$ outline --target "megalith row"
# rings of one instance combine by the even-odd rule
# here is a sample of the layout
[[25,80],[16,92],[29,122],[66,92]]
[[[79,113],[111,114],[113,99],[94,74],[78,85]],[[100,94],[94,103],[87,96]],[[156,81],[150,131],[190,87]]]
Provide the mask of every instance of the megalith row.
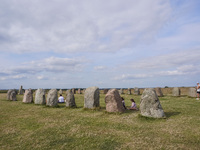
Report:
[[[159,90],[160,89],[157,90],[152,88],[149,88],[145,89],[141,97],[140,104],[140,111],[142,116],[157,118],[161,118],[165,117],[165,114],[161,105],[157,94]],[[124,112],[125,110],[122,103],[122,99],[117,89],[112,89],[108,90],[105,97],[106,111],[109,112]],[[45,90],[43,89],[37,89],[36,91],[34,104],[45,104],[48,106],[57,106],[58,102],[58,93],[56,89],[50,89],[48,93],[46,101],[45,98]],[[84,108],[86,108],[91,109],[100,107],[99,96],[100,92],[98,87],[90,87],[85,90],[84,97]],[[67,90],[66,103],[66,107],[76,107],[75,99],[74,94],[72,90]],[[33,101],[33,94],[31,89],[27,89],[24,94],[23,101],[23,103],[32,103]],[[16,91],[14,90],[8,90],[7,95],[7,99],[10,100],[16,100]]]

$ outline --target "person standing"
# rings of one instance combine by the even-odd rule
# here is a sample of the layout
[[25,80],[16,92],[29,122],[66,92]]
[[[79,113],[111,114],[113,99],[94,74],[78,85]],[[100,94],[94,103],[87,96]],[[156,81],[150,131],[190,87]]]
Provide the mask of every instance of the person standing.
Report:
[[200,92],[200,85],[198,81],[197,83],[197,88],[196,86],[197,92],[197,96],[196,100],[199,100]]

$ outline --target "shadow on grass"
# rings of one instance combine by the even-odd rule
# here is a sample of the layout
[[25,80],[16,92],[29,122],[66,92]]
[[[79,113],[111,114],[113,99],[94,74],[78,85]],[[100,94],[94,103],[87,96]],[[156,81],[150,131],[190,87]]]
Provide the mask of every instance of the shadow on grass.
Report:
[[166,117],[169,118],[173,116],[179,115],[181,112],[165,112]]
[[152,123],[156,121],[162,121],[168,119],[166,117],[160,118],[155,118],[143,116],[140,114],[138,114],[138,119],[141,121],[146,121],[144,122],[148,121],[146,122],[152,122]]

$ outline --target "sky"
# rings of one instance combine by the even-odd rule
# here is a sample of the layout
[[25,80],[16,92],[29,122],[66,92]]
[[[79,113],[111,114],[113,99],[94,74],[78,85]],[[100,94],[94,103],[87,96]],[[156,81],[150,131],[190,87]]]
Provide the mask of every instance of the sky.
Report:
[[200,0],[194,0],[108,0],[33,0],[29,1],[25,0],[0,0],[0,89],[4,89],[19,88],[22,84],[24,89],[33,88],[84,88],[95,86],[102,88],[132,88],[137,87],[141,88],[148,87],[170,87],[195,86],[197,82],[200,82]]

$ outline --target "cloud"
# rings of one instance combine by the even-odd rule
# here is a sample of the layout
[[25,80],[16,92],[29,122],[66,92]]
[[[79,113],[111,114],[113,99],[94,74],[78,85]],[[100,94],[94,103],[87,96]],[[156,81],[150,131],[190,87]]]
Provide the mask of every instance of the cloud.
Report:
[[36,77],[38,78],[36,79],[41,80],[48,80],[49,78],[42,75]]
[[140,43],[142,44],[146,44],[150,41],[154,40],[155,35],[169,20],[171,15],[171,11],[170,1],[154,0],[139,0],[141,1],[133,0],[124,1],[116,0],[110,0],[109,2],[105,0],[93,0],[95,1],[85,0],[80,2],[60,0],[59,2],[51,1],[34,1],[28,2],[24,0],[14,1],[7,1],[3,0],[0,7],[1,12],[0,29],[0,50],[18,53],[27,52],[38,52],[45,51],[66,52],[95,51],[107,52],[110,51],[117,51],[121,49],[134,46]]
[[[13,67],[7,67],[6,69],[2,69],[2,71],[0,71],[0,74],[7,76],[12,75],[13,80],[15,78],[25,77],[24,76],[24,74],[31,75],[44,72],[59,73],[68,73],[79,72],[83,69],[85,64],[82,64],[87,62],[87,60],[83,58],[62,58],[54,57],[50,57],[42,60],[33,61],[21,64],[17,66]],[[38,79],[45,79],[45,77],[41,76],[37,76]],[[5,79],[7,79],[6,77]]]
[[21,74],[17,75],[12,75],[1,77],[0,80],[4,81],[5,80],[14,79],[15,80],[24,79],[28,78],[26,77],[28,76]]
[[138,61],[130,62],[131,65],[129,66],[133,69],[142,70],[149,69],[147,70],[158,69],[164,69],[174,67],[179,67],[184,65],[186,68],[186,64],[188,67],[188,65],[199,64],[197,60],[199,59],[199,55],[198,54],[200,50],[200,48],[196,49],[194,49],[182,51],[174,52],[170,54],[159,55],[151,57],[147,57]]
[[95,65],[94,70],[104,70],[108,67],[104,66],[96,66]]

